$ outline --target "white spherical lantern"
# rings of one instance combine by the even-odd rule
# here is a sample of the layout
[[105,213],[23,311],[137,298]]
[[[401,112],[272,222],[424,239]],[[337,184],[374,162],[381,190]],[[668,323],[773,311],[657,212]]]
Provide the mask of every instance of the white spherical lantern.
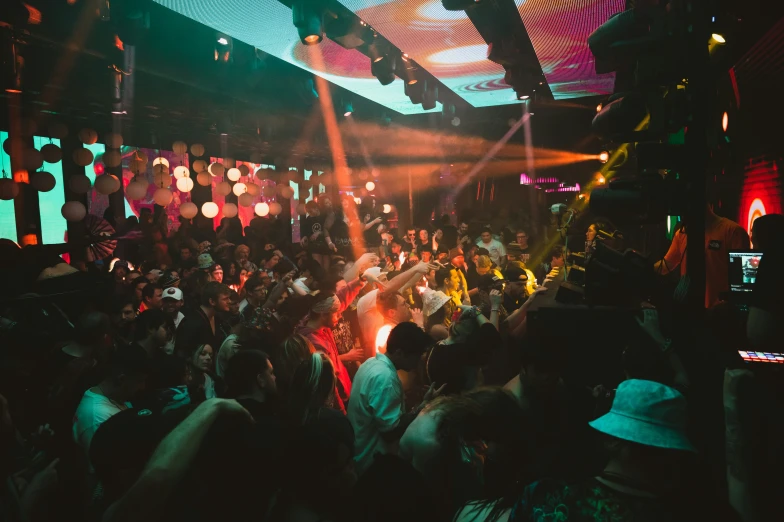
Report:
[[225,173],[225,168],[222,164],[218,163],[211,163],[208,168],[208,172],[213,176],[221,176]]
[[84,174],[79,174],[70,177],[68,181],[68,185],[71,191],[77,194],[83,194],[88,192],[92,186],[90,179]]
[[137,158],[130,160],[128,167],[131,172],[135,174],[140,174],[146,172],[146,163]]
[[252,183],[248,183],[247,185],[246,183],[246,191],[254,197],[259,195],[261,191],[260,187],[256,184]]
[[231,181],[239,181],[241,174],[240,170],[236,168],[229,168],[227,172],[226,173],[226,177]]
[[190,150],[193,155],[198,157],[203,156],[205,152],[205,148],[202,144],[196,143],[195,143],[191,145]]
[[141,183],[137,181],[132,181],[126,186],[125,193],[126,197],[130,200],[139,200],[145,198],[147,191],[148,185]]
[[250,207],[253,203],[253,196],[247,193],[242,193],[238,198],[238,202],[240,206],[246,207]]
[[92,129],[88,128],[84,128],[79,131],[78,136],[81,142],[88,145],[96,143],[98,136],[96,131]]
[[172,146],[172,151],[176,154],[183,154],[187,153],[187,144],[183,141],[175,141]]
[[215,186],[215,191],[218,195],[222,196],[226,196],[231,193],[231,187],[229,183],[225,181],[222,181]]
[[248,176],[250,172],[250,170],[248,166],[244,164],[241,164],[238,168],[239,171],[242,176]]
[[34,148],[31,148],[24,151],[23,156],[23,161],[25,168],[29,171],[35,171],[43,166],[44,158],[43,154],[38,150]]
[[392,206],[389,204],[384,204],[382,208],[383,213],[390,213],[392,210]]
[[197,183],[203,186],[209,186],[211,183],[211,176],[206,172],[199,172],[197,175],[196,179]]
[[158,188],[153,195],[153,199],[156,204],[164,207],[171,203],[173,196],[172,192],[166,188]]
[[156,175],[167,175],[167,177],[170,173],[168,165],[165,165],[161,163],[160,163],[156,165],[153,165],[153,174]]
[[194,183],[192,179],[188,177],[185,177],[178,179],[176,185],[178,190],[182,192],[189,192],[194,188]]
[[56,145],[51,143],[45,145],[41,148],[41,152],[45,161],[48,163],[56,163],[62,160],[62,152],[61,148]]
[[153,178],[153,183],[159,188],[167,188],[171,186],[172,182],[172,177],[167,174],[156,174]]
[[140,161],[145,165],[149,162],[147,154],[143,151],[138,149],[132,154],[132,159],[136,159]]
[[238,215],[238,208],[236,204],[232,203],[226,203],[223,207],[222,212],[223,216],[227,218],[232,218]]
[[118,149],[122,146],[123,142],[123,138],[120,134],[114,133],[107,133],[104,138],[105,145],[109,148]]
[[243,183],[238,182],[234,185],[232,190],[235,195],[239,196],[246,193],[246,185]]
[[169,161],[165,158],[160,156],[153,160],[153,166],[162,165],[160,164],[165,165],[165,166],[168,170],[169,165]]
[[375,188],[375,183],[371,181],[368,181],[365,186],[365,188],[369,191],[373,191]]
[[276,216],[274,215],[279,215],[282,211],[282,207],[280,203],[275,202],[271,202],[269,206],[270,206],[270,214]]
[[202,213],[205,217],[209,218],[213,218],[218,215],[219,209],[217,204],[213,202],[207,202],[202,205]]
[[68,201],[62,206],[61,211],[62,216],[69,222],[77,222],[83,220],[87,213],[86,207],[80,202],[76,201]]
[[145,177],[141,176],[136,176],[131,180],[134,182],[138,183],[143,186],[146,191],[149,186],[149,182]]
[[281,190],[281,196],[287,199],[291,199],[294,195],[294,189],[286,184]]
[[19,185],[10,178],[0,178],[0,200],[12,200],[18,195],[20,190]]
[[207,163],[203,160],[197,160],[192,163],[192,169],[196,172],[203,172],[207,170]]
[[106,167],[117,167],[121,165],[122,161],[122,154],[117,150],[107,150],[102,157],[102,161]]
[[120,189],[120,183],[119,179],[115,176],[111,174],[104,174],[97,177],[94,184],[96,191],[102,194],[107,195],[115,192]]
[[80,166],[85,166],[89,165],[93,162],[94,158],[93,153],[88,149],[82,148],[78,148],[73,151],[72,157],[75,163]]
[[40,192],[49,192],[55,187],[56,181],[54,177],[51,173],[43,171],[39,171],[33,173],[30,177],[30,185]]
[[197,215],[198,211],[198,207],[194,203],[190,202],[185,202],[180,205],[179,211],[181,216],[187,219],[193,219]]
[[269,204],[262,202],[255,205],[254,211],[258,216],[263,217],[268,215],[270,210]]
[[183,178],[188,177],[190,176],[190,172],[188,168],[184,166],[180,165],[175,168],[173,174],[175,178],[179,180],[179,179]]

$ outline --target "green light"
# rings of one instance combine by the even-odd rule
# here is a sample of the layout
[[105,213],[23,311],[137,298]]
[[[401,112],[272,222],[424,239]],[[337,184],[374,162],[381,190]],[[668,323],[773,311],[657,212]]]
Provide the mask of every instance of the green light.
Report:
[[[10,239],[15,242],[17,241],[16,216],[15,213],[14,200],[0,200],[0,238]],[[10,157],[0,147],[0,154],[2,159],[1,163],[5,169],[7,176],[11,177]],[[3,143],[8,137],[8,133],[0,131],[0,143]]]
[[[45,163],[43,170],[51,173],[56,181],[55,187],[48,192],[39,192],[38,195],[41,226],[41,236],[42,244],[57,244],[65,242],[65,234],[67,230],[67,222],[60,212],[65,200],[63,169],[62,168],[62,160],[54,164]],[[33,138],[35,148],[39,150],[49,142],[60,147],[60,140],[40,137],[37,136]]]

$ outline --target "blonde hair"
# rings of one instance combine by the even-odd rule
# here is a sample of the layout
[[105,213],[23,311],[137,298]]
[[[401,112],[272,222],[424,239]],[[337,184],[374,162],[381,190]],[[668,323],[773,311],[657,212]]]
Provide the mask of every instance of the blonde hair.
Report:
[[492,261],[489,256],[485,255],[480,255],[477,261],[477,267],[480,268],[486,268],[488,269],[492,267]]

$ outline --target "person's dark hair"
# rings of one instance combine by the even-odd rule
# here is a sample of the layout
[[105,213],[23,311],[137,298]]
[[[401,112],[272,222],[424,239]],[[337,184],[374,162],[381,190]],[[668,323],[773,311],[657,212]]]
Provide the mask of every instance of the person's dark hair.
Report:
[[126,293],[122,293],[124,294],[115,295],[112,299],[110,306],[110,314],[120,314],[123,308],[129,305],[132,306],[134,305],[134,301],[133,296]]
[[426,351],[429,346],[433,344],[433,340],[419,326],[412,322],[405,322],[399,324],[392,329],[387,340],[387,353],[391,355],[397,352],[401,352],[406,355],[420,355]]
[[197,266],[197,259],[196,257],[192,257],[182,261],[181,262],[180,266],[181,270],[188,270],[195,269]]
[[435,273],[436,283],[440,289],[444,285],[444,281],[451,278],[451,272],[455,269],[452,267],[445,267],[440,269]]
[[159,284],[155,283],[148,283],[142,290],[142,300],[151,299],[154,295],[157,289],[163,290]]
[[297,334],[293,334],[282,342],[273,359],[279,396],[287,397],[293,376],[299,364],[309,358],[315,352],[315,348],[309,340],[301,335]]
[[250,349],[238,351],[229,361],[226,369],[225,380],[229,395],[233,397],[251,393],[253,391],[257,376],[267,370],[269,361],[269,357],[264,351]]
[[486,232],[491,234],[491,236],[493,232],[491,227],[488,225],[486,225],[482,227],[481,233],[485,233]]
[[244,288],[247,295],[255,291],[258,287],[263,286],[263,281],[258,272],[257,271],[254,275],[248,278],[243,288]]
[[156,330],[164,325],[168,325],[172,329],[174,328],[174,324],[172,318],[160,309],[148,309],[141,313],[136,320],[136,327],[134,333],[134,340],[139,341],[146,338],[151,330]]
[[336,382],[335,369],[327,356],[319,352],[315,352],[297,366],[292,377],[288,395],[288,403],[289,419],[295,424],[302,425],[306,423],[311,413],[320,408],[327,406],[335,390]]
[[[315,305],[332,297],[335,296],[335,292],[320,292],[314,296],[304,296],[307,300],[309,304],[309,313],[310,317],[314,318],[319,316],[322,314],[319,312],[314,312],[313,308]],[[287,299],[288,302],[291,299]]]
[[384,316],[388,311],[397,309],[398,297],[400,294],[395,291],[384,291],[378,293],[376,299],[376,305],[379,312]]
[[147,354],[143,349],[137,346],[130,345],[121,348],[111,354],[108,361],[106,378],[116,380],[123,376],[137,376],[145,374],[149,372],[150,367]]
[[324,280],[326,276],[326,272],[323,268],[318,262],[311,258],[308,258],[303,264],[301,268],[301,272],[309,271],[314,281],[320,282]]
[[217,301],[221,295],[231,295],[231,290],[227,285],[213,281],[206,284],[202,290],[201,295],[201,305],[209,307],[213,306],[211,300]]
[[563,247],[560,245],[555,245],[550,251],[550,257],[548,261],[550,261],[553,259],[557,259],[563,257],[564,253]]
[[767,214],[756,219],[753,223],[752,231],[754,237],[755,249],[765,252],[775,248],[780,248],[780,241],[778,241],[784,231],[784,215],[780,214]]
[[148,285],[150,284],[148,280],[144,277],[139,277],[132,280],[131,285],[131,289],[135,291],[135,290],[138,285],[143,283]]
[[110,321],[108,316],[101,312],[93,311],[82,314],[77,321],[74,331],[74,340],[79,343],[85,345],[91,345],[103,339],[110,329]]
[[310,212],[314,210],[319,210],[319,206],[317,202],[313,200],[312,200],[306,203],[306,209],[309,213]]

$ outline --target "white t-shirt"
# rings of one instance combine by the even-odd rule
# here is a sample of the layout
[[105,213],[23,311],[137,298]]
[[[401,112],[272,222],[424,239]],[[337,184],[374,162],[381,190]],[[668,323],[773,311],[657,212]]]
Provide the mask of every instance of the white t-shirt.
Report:
[[393,364],[386,355],[379,353],[373,358],[369,359],[360,366],[354,380],[348,407],[347,416],[354,429],[356,454],[355,459],[357,473],[360,475],[369,468],[376,453],[386,453],[391,449],[383,439],[382,434],[390,431],[397,427],[404,412],[404,395],[401,381]]
[[480,238],[476,243],[480,248],[484,248],[488,250],[490,259],[497,265],[501,266],[501,261],[506,255],[506,251],[504,245],[500,241],[496,239],[492,239],[489,244],[484,243]]
[[73,437],[75,442],[84,449],[85,452],[89,454],[89,450],[92,438],[100,425],[116,414],[123,410],[128,408],[130,405],[115,402],[103,395],[92,392],[88,389],[84,394],[78,406],[73,419]]
[[378,288],[369,292],[360,298],[357,303],[357,316],[362,335],[363,346],[375,348],[375,344],[377,332],[384,322],[383,316],[377,309],[376,304],[376,300],[378,293]]
[[[172,355],[174,352],[174,342],[175,336],[173,335],[171,339],[167,343],[164,347],[164,352],[168,355]],[[181,322],[184,318],[184,314],[178,311],[177,316],[174,321],[175,332]]]

